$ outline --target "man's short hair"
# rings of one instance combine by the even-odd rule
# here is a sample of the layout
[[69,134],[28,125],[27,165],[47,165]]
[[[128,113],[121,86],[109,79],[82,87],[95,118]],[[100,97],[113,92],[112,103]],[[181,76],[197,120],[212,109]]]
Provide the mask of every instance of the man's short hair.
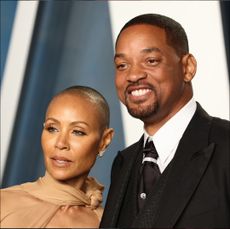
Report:
[[176,52],[179,56],[183,56],[189,52],[189,48],[188,41],[186,33],[184,29],[179,23],[172,19],[166,16],[158,14],[144,14],[135,17],[126,23],[121,30],[117,38],[116,43],[117,45],[117,42],[122,31],[131,26],[134,25],[142,24],[146,24],[156,26],[165,30],[167,42],[170,46],[174,48]]

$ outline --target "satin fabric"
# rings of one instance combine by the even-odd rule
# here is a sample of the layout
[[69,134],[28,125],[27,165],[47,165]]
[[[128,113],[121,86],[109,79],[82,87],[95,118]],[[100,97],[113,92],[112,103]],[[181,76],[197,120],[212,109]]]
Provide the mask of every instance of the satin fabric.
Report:
[[103,208],[101,207],[103,186],[97,182],[94,178],[90,177],[87,178],[84,186],[85,192],[75,188],[63,182],[57,181],[50,176],[48,172],[46,172],[45,176],[40,178],[34,182],[30,182],[15,186],[10,187],[5,189],[1,189],[1,221],[0,226],[4,228],[8,227],[13,228],[27,228],[66,227],[76,227],[80,228],[87,227],[98,227],[103,212]]

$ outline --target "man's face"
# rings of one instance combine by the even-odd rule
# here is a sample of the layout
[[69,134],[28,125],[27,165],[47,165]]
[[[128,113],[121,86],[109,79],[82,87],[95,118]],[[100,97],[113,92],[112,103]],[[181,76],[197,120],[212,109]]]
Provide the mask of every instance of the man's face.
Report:
[[165,118],[173,115],[183,102],[185,84],[184,81],[183,66],[180,58],[172,47],[167,44],[165,31],[163,29],[150,25],[143,24],[131,26],[122,31],[117,41],[115,57],[116,76],[115,81],[118,95],[122,103],[125,104],[128,110],[131,115],[144,121],[144,122],[161,120]]

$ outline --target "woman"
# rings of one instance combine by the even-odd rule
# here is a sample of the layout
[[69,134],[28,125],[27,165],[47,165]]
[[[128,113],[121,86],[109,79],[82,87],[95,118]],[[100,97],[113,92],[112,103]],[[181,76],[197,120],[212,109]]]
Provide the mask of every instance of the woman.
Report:
[[75,86],[66,89],[55,96],[51,101],[47,109],[41,141],[46,169],[45,175],[34,182],[30,182],[0,190],[1,192],[1,227],[34,228],[98,228],[103,210],[101,206],[103,186],[99,184],[96,180],[88,175],[98,155],[101,156],[111,141],[113,136],[113,129],[109,128],[109,108],[107,103],[102,95],[92,88],[80,86]]

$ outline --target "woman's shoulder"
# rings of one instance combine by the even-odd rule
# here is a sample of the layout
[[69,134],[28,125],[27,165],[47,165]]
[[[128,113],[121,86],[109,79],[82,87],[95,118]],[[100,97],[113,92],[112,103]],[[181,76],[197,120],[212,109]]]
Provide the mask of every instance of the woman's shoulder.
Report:
[[1,209],[2,214],[4,211],[7,215],[7,212],[12,210],[13,209],[19,209],[23,206],[27,206],[28,207],[34,204],[34,202],[36,202],[39,200],[33,196],[29,193],[25,187],[33,187],[36,182],[27,182],[21,184],[8,187],[0,190],[1,194],[1,206],[3,206],[5,207]]
[[28,195],[21,187],[21,185],[16,185],[14,186],[13,186],[6,188],[0,190],[1,192],[1,221],[8,215],[12,212],[12,210],[16,211],[21,208],[24,204],[24,203],[28,202]]
[[1,198],[5,198],[9,197],[14,198],[15,194],[16,196],[20,195],[21,196],[25,195],[25,196],[29,194],[25,191],[24,187],[31,186],[32,186],[37,182],[25,182],[27,183],[23,183],[18,185],[11,186],[1,189],[0,188],[1,192]]
[[19,206],[24,203],[22,202],[27,202],[29,198],[29,197],[28,193],[23,190],[22,185],[16,185],[14,186],[9,187],[2,189],[1,190],[1,205],[4,206],[4,210],[8,210],[6,209]]
[[[31,183],[26,183],[6,188],[0,190],[1,192],[1,211],[0,220],[2,228],[8,227],[13,228],[17,228],[34,227],[34,225],[41,228],[41,225],[46,224],[49,219],[53,214],[56,210],[56,206],[45,202],[41,200],[30,194],[27,190],[27,186],[33,186],[31,181]],[[46,213],[50,210],[50,214]]]
[[22,188],[21,189],[21,185],[17,185],[13,186],[1,189],[1,201],[10,199],[11,200],[18,197],[18,195],[20,195],[24,194],[24,192]]

